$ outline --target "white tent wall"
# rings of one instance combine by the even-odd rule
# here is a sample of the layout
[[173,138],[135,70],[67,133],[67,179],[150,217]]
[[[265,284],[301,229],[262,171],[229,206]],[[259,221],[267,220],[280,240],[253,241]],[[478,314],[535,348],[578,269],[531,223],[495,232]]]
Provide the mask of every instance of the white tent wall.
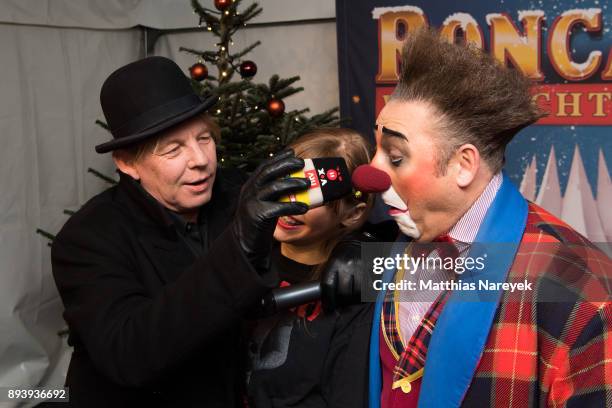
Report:
[[[130,28],[137,24],[162,28],[195,28],[197,22],[187,0],[82,0],[3,0],[0,4],[0,90],[0,221],[0,387],[60,387],[63,383],[71,350],[57,333],[65,327],[61,314],[63,309],[52,278],[48,241],[34,232],[39,227],[55,234],[68,218],[63,209],[75,210],[108,185],[86,171],[90,167],[111,175],[114,169],[109,156],[96,154],[93,146],[109,139],[109,134],[94,123],[103,117],[99,103],[99,90],[105,78],[115,69],[142,56],[142,28]],[[264,0],[259,2],[265,9],[256,24],[246,27],[234,39],[236,49],[259,39],[263,44],[246,57],[255,61],[259,68],[255,81],[267,81],[275,72],[284,77],[300,75],[302,80],[295,84],[306,90],[286,100],[287,109],[310,107],[313,114],[338,105],[336,41],[333,0]],[[195,62],[194,56],[177,51],[180,46],[210,49],[214,39],[199,31],[163,35],[156,44],[154,53],[174,58],[184,70]],[[0,402],[0,407],[31,406],[35,403],[20,404]],[[184,10],[171,15],[170,10]]]
[[[190,7],[190,0],[27,0],[1,0],[0,5],[0,21],[18,24],[64,27],[85,27],[95,29],[120,29],[134,27],[138,25],[160,29],[188,28],[194,26],[194,16]],[[263,7],[263,12],[250,22],[254,23],[267,23],[311,20],[335,17],[335,0],[244,0],[242,4],[246,6],[256,2]],[[213,0],[199,0],[201,5],[213,9]]]
[[[67,218],[63,209],[74,209],[105,187],[102,181],[86,173],[89,166],[108,173],[112,168],[108,159],[95,154],[94,145],[109,138],[108,134],[93,122],[102,116],[98,99],[99,89],[106,76],[116,67],[135,59],[140,49],[141,30],[104,31],[0,24],[0,47],[3,57],[0,67],[0,138],[2,146],[0,153],[0,311],[0,387],[18,386],[33,387],[47,384],[62,385],[65,372],[65,340],[56,333],[65,326],[61,316],[62,306],[51,275],[50,252],[45,239],[35,233],[37,227],[56,233]],[[58,361],[64,365],[56,370]]]

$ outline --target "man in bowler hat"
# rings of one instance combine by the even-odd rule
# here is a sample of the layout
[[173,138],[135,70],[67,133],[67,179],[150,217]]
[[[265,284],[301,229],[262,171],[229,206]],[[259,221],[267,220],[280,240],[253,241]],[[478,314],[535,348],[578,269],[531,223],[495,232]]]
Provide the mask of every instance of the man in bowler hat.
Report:
[[166,407],[241,407],[241,349],[240,320],[277,282],[268,269],[268,255],[277,216],[305,213],[307,207],[301,203],[280,203],[277,198],[306,188],[310,184],[304,179],[282,177],[304,166],[303,161],[287,151],[260,166],[245,184],[239,175],[218,169],[215,149],[220,130],[206,113],[216,98],[202,99],[194,93],[188,80],[173,61],[161,57],[151,57],[126,65],[110,75],[101,89],[101,105],[114,140],[95,146],[98,153],[111,152],[120,175],[120,183],[89,200],[62,228],[52,246],[53,274],[65,307],[64,316],[70,330],[69,342],[74,348],[66,380],[72,406],[85,407],[161,406]]

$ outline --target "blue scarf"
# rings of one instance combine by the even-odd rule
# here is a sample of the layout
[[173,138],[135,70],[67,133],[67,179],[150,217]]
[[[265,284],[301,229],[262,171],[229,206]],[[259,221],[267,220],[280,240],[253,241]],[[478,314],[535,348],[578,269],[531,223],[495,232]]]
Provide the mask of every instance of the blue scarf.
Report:
[[[419,396],[418,408],[442,408],[459,407],[470,384],[487,340],[496,310],[503,291],[475,292],[467,296],[478,297],[467,299],[465,292],[453,292],[447,302],[438,320],[429,344],[422,383]],[[481,225],[475,240],[467,256],[474,258],[486,256],[485,270],[479,271],[466,271],[461,278],[463,282],[474,282],[478,288],[478,281],[487,279],[491,282],[505,282],[508,271],[512,264],[525,229],[528,212],[527,202],[504,173],[502,184]],[[385,292],[380,292],[376,302],[370,344],[369,368],[369,408],[379,408],[382,385],[379,335],[381,310]],[[391,256],[402,253],[408,239],[403,235],[394,246]],[[383,282],[391,282],[396,270],[387,270],[383,275]]]

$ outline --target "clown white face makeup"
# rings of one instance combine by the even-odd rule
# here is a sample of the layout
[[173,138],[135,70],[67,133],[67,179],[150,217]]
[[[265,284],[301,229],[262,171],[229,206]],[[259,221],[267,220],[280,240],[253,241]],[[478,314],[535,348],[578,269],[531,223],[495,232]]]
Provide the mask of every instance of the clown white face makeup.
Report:
[[458,166],[456,161],[452,160],[448,163],[445,174],[438,174],[438,158],[440,154],[439,142],[442,138],[436,126],[438,119],[435,111],[429,104],[419,101],[401,101],[391,100],[384,107],[377,120],[376,143],[377,149],[371,165],[387,173],[391,179],[392,187],[383,194],[383,201],[394,208],[389,213],[395,220],[403,233],[423,242],[427,242],[448,231],[457,221],[469,205],[457,182]]
[[390,216],[394,218],[395,221],[398,225],[401,232],[406,235],[415,239],[416,240],[422,235],[416,224],[411,217],[407,206],[392,186],[381,195],[384,202],[392,208],[388,212]]

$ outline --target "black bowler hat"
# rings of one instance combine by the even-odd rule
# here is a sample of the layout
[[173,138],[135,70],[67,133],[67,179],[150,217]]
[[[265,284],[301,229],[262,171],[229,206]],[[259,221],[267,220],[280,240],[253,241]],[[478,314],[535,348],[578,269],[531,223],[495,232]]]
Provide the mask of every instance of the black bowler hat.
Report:
[[153,136],[202,112],[213,106],[217,98],[213,96],[203,100],[194,91],[189,80],[175,62],[167,58],[155,56],[143,59],[124,66],[112,73],[103,84],[100,95],[101,105],[114,140],[95,146],[97,153],[103,153],[138,143]]

